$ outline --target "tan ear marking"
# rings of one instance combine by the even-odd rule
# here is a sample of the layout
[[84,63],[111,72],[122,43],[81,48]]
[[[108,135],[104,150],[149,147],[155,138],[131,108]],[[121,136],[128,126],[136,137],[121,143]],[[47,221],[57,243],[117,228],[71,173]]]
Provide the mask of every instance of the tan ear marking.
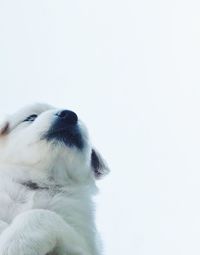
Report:
[[8,132],[9,128],[9,122],[8,121],[4,122],[4,123],[0,128],[0,135],[4,135]]

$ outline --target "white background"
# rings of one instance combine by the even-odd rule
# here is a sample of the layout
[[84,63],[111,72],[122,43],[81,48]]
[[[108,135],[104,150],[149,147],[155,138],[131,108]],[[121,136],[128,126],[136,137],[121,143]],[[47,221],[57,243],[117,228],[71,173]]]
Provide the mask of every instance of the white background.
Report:
[[199,1],[189,0],[170,0],[166,1],[156,0],[103,0],[99,1],[89,0],[77,0],[73,1],[61,0],[0,0],[0,113],[10,112],[28,103],[37,101],[46,102],[57,106],[75,110],[88,125],[93,142],[102,153],[109,163],[112,173],[98,184],[101,191],[97,200],[97,223],[104,243],[105,255],[170,255],[200,254],[200,78],[200,10]]

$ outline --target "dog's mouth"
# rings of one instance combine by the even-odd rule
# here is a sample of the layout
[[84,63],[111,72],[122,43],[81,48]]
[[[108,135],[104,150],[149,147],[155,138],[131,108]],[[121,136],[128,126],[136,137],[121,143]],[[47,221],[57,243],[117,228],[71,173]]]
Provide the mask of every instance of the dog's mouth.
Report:
[[49,129],[49,130],[44,136],[44,138],[48,141],[52,141],[56,142],[57,141],[62,143],[69,147],[77,147],[78,149],[82,149],[83,147],[83,141],[81,133],[78,127],[79,126],[71,128],[68,127],[60,129],[53,128],[53,127]]

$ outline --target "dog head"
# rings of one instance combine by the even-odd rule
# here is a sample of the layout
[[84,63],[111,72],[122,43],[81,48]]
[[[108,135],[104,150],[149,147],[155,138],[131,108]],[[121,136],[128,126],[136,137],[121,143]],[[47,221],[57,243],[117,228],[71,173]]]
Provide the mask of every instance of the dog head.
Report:
[[11,115],[4,121],[0,124],[0,165],[8,164],[22,167],[25,169],[31,169],[31,174],[36,175],[40,178],[53,178],[61,183],[69,180],[83,181],[89,178],[100,178],[108,172],[108,169],[100,154],[91,145],[86,127],[76,114],[72,111],[63,109],[57,109],[52,106],[44,104],[36,104],[24,108]]

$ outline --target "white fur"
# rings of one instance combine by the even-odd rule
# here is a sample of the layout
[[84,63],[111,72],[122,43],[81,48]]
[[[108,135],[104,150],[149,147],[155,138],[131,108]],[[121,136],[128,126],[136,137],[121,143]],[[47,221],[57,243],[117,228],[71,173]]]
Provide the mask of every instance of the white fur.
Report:
[[[80,120],[79,124],[84,142],[84,150],[79,150],[75,147],[69,147],[60,143],[54,144],[41,139],[41,137],[50,127],[55,118],[55,114],[59,110],[51,106],[41,104],[37,104],[32,106],[26,107],[10,116],[0,126],[0,163],[0,255],[44,255],[48,254],[59,255],[96,255],[100,254],[97,234],[94,222],[94,206],[92,201],[92,197],[96,191],[95,179],[91,164],[91,146],[88,137],[87,130]],[[42,188],[33,190],[21,184],[28,181],[36,182]],[[35,114],[39,115],[33,123],[21,122],[31,114]]]

